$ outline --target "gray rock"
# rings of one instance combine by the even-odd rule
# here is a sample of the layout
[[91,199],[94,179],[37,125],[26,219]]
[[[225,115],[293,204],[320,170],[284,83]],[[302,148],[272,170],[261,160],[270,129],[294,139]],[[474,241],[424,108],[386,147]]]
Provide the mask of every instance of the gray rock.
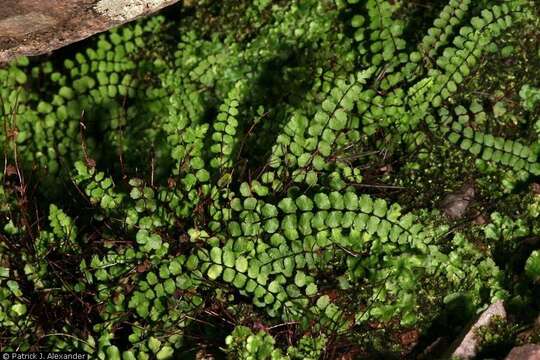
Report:
[[479,340],[476,335],[476,330],[480,327],[489,325],[493,318],[496,316],[506,319],[506,312],[502,301],[498,301],[491,305],[490,305],[464,333],[454,344],[452,348],[450,357],[460,359],[473,359],[477,353],[479,344]]
[[463,217],[465,214],[470,204],[474,199],[475,195],[475,189],[474,184],[470,183],[466,183],[457,191],[447,195],[441,202],[440,206],[443,211],[448,218],[455,220]]
[[132,20],[153,13],[180,0],[72,0],[68,1],[48,0],[0,0],[0,65],[22,55],[32,56],[46,53]]
[[94,8],[98,13],[107,17],[113,20],[125,22],[138,17],[146,13],[149,13],[161,8],[169,1],[166,0],[99,0],[94,6]]
[[506,360],[540,360],[540,345],[536,344],[529,344],[513,348],[505,359]]

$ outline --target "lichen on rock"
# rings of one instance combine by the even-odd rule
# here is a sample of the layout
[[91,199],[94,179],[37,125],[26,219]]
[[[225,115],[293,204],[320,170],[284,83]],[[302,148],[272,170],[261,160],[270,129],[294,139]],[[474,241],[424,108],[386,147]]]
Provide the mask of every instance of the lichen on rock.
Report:
[[111,18],[112,20],[123,21],[137,17],[149,11],[153,11],[171,3],[171,0],[100,0],[93,8],[100,14]]

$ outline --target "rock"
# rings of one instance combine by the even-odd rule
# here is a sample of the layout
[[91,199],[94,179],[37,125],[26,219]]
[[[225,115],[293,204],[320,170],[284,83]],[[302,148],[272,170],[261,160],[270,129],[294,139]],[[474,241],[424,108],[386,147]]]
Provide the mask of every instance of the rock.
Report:
[[540,195],[540,183],[536,183],[536,182],[531,185],[531,188],[534,195]]
[[502,301],[497,301],[486,309],[471,326],[469,326],[462,336],[454,344],[451,348],[450,357],[460,359],[473,359],[477,354],[479,342],[476,335],[476,330],[480,327],[489,325],[493,318],[496,316],[506,319],[506,312]]
[[488,223],[489,222],[487,218],[487,217],[482,214],[479,214],[474,218],[473,223],[477,225],[484,225]]
[[4,19],[0,21],[0,34],[11,37],[22,36],[43,30],[57,24],[57,19],[42,13],[32,11],[28,13],[14,16]]
[[456,220],[464,216],[470,204],[474,199],[475,195],[475,188],[473,183],[466,183],[457,191],[447,195],[441,202],[440,206],[443,211],[447,217],[453,220]]
[[99,0],[94,7],[97,12],[113,20],[120,21],[128,21],[142,15],[146,12],[151,12],[161,7],[165,1],[161,0]]
[[449,345],[449,341],[448,337],[438,337],[437,339],[423,350],[421,354],[418,355],[417,359],[420,360],[441,359]]
[[540,345],[536,344],[529,344],[517,347],[512,349],[505,359],[506,360],[540,360]]
[[121,24],[152,13],[179,1],[180,0],[72,0],[68,1],[48,0],[0,0],[0,65],[22,55],[30,56],[44,54],[69,44],[86,38]]

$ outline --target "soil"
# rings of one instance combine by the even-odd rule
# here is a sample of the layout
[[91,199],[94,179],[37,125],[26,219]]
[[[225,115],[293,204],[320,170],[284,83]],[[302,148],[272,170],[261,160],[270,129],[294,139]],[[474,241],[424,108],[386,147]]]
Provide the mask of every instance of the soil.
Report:
[[47,0],[0,0],[2,4],[0,8],[0,64],[5,63],[18,56],[23,55],[29,56],[47,53],[69,44],[86,38],[142,16],[150,14],[162,8],[177,2],[179,0],[116,0],[126,3],[126,9],[130,9],[129,5],[136,3],[140,12],[130,12],[124,17],[109,17],[105,14],[100,14],[96,9],[99,0],[73,0],[69,1]]

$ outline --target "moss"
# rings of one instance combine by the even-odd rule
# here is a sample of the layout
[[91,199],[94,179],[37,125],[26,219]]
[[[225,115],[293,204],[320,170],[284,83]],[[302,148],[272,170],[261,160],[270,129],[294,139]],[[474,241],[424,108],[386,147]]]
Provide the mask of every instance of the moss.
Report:
[[478,358],[485,358],[496,357],[509,352],[516,343],[516,338],[518,326],[509,322],[505,319],[500,317],[494,317],[492,321],[486,326],[479,327],[476,331],[476,335],[479,340]]

